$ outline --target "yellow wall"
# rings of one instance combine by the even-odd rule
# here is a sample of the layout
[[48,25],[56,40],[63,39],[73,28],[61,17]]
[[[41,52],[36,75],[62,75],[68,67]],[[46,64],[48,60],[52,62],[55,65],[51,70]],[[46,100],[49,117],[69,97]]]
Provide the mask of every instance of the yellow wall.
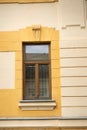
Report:
[[49,2],[56,2],[58,0],[0,0],[0,3],[36,3]]
[[[59,65],[60,67],[59,60],[59,32],[54,29],[49,28],[41,27],[39,31],[39,39],[37,39],[36,40],[34,32],[35,33],[32,29],[32,27],[29,27],[29,28],[18,30],[20,31],[4,32],[0,32],[0,52],[15,52],[15,88],[13,89],[0,89],[0,117],[31,117],[52,116],[60,116],[61,114],[61,109],[60,92],[60,70]],[[22,73],[22,42],[24,41],[51,41],[51,65],[52,89],[52,99],[56,101],[57,105],[55,109],[50,111],[42,111],[44,110],[38,111],[39,110],[33,111],[22,111],[18,106],[19,101],[22,100],[22,91],[23,83],[22,85],[23,80]]]

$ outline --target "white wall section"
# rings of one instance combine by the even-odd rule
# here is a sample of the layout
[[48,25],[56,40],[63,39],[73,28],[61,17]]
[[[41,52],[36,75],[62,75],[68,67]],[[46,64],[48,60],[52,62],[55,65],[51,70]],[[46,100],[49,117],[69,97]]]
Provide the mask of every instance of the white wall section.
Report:
[[40,4],[0,4],[0,29],[1,31],[6,30],[4,31],[9,30],[16,30],[27,27],[28,26],[39,24],[43,25],[41,26],[56,27],[57,25],[57,4],[55,3],[42,3],[44,4],[38,3]]
[[0,52],[0,89],[14,89],[15,87],[15,53],[13,52]]
[[84,14],[85,10],[84,5],[84,0],[61,0],[61,7],[62,21],[62,27],[73,26],[78,26],[85,27],[85,12]]
[[87,116],[87,40],[85,39],[81,40],[77,39],[67,40],[61,40],[60,54],[61,60],[61,84],[62,90],[61,88],[62,99],[61,97],[62,103],[62,116],[68,116],[73,117],[77,116],[79,117],[83,116]]

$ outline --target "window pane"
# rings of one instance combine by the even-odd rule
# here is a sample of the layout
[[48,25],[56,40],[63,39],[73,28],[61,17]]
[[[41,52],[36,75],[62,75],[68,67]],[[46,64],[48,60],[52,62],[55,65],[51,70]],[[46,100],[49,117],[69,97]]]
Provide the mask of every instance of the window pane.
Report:
[[25,48],[25,59],[26,61],[30,61],[35,60],[33,61],[38,60],[48,60],[49,59],[48,54],[49,50],[48,45],[26,45]]
[[35,97],[36,93],[35,80],[35,65],[26,65],[25,68],[25,96],[26,94],[25,99],[29,99],[30,98]]
[[49,98],[49,65],[39,65],[39,97],[48,98]]

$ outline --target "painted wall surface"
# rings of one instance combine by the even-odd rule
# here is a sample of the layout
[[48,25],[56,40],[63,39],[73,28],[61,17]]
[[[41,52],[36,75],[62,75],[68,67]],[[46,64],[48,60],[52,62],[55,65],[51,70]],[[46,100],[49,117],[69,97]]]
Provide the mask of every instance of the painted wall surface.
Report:
[[[65,0],[61,0],[58,2],[52,3],[48,3],[40,4],[42,3],[36,4],[0,4],[0,18],[1,16],[0,25],[0,30],[3,31],[8,31],[13,30],[11,31],[17,30],[21,28],[26,28],[24,27],[30,26],[34,24],[40,24],[43,26],[54,27],[58,30],[60,30],[60,62],[61,76],[60,74],[61,82],[61,92],[62,98],[61,96],[62,108],[62,116],[66,116],[70,117],[75,116],[87,116],[87,100],[86,102],[87,96],[87,1],[85,0]],[[1,42],[1,46],[3,51],[7,51],[7,47],[9,51],[16,51],[16,56],[18,59],[16,63],[18,71],[22,69],[22,63],[19,61],[22,59],[21,48],[21,44],[16,31],[14,34],[9,33],[5,35],[7,36],[0,34]],[[17,84],[20,95],[15,97],[19,100],[21,97],[21,90],[19,86],[22,86],[21,79],[22,79],[21,75],[21,71],[19,74],[18,72],[20,79],[17,79]],[[17,93],[17,91],[12,90],[3,91],[5,90],[2,91],[8,95],[6,96],[9,96],[8,91],[13,95],[10,91],[14,91],[15,96]],[[9,38],[10,39],[15,36],[15,39],[19,39],[16,41],[17,40],[12,40],[12,42],[9,42]],[[3,41],[4,36],[8,39],[5,44]],[[9,108],[5,111],[8,113],[9,116],[8,110],[11,108]],[[17,105],[18,101],[16,99],[16,107]],[[13,108],[13,112],[14,110],[14,106],[10,106]],[[25,115],[27,115],[27,112],[25,112]],[[5,104],[3,101],[2,105]],[[23,37],[29,37],[27,36],[29,35],[25,36]],[[18,111],[20,110],[17,107]]]
[[8,89],[14,89],[15,85],[15,53],[13,52],[0,52],[0,89],[4,89],[2,88],[6,89],[10,88]]
[[[83,0],[72,1],[67,0],[65,3],[64,0],[63,0],[60,2],[61,4],[61,15],[62,13],[61,20],[61,41],[60,48],[61,66],[61,85],[62,103],[62,116],[75,117],[87,116],[87,104],[86,100],[87,94],[87,74],[86,76],[87,70],[87,47],[87,1]],[[69,6],[69,8],[65,8],[68,6]],[[77,21],[77,17],[78,19],[80,21]],[[73,11],[70,10],[73,8]],[[61,2],[62,2],[64,3],[62,4]],[[82,10],[83,7],[83,12]],[[66,19],[65,21],[63,20]],[[82,23],[83,20],[83,25]],[[62,9],[63,7],[63,11]],[[67,12],[67,16],[66,14]]]
[[[13,56],[12,60],[10,56],[9,57],[14,64],[15,62],[15,66],[13,69],[13,73],[15,69],[15,77],[13,77],[14,84],[14,88],[13,85],[9,86],[8,82],[6,88],[3,83],[3,85],[4,86],[0,86],[0,117],[46,117],[59,116],[61,115],[60,96],[60,81],[59,77],[60,73],[59,68],[59,44],[59,32],[52,28],[45,28],[41,27],[41,33],[40,38],[38,41],[35,37],[32,27],[27,27],[29,28],[22,29],[18,31],[8,32],[0,32],[0,54],[5,53],[3,54],[7,53],[8,56],[10,52],[12,57],[14,52],[15,58]],[[52,100],[55,100],[56,104],[56,107],[52,110],[41,110],[37,108],[37,109],[33,111],[31,110],[24,111],[19,107],[19,103],[23,98],[23,67],[22,69],[23,64],[21,63],[23,63],[22,58],[23,60],[22,53],[22,42],[25,42],[23,41],[32,42],[30,41],[34,42],[49,41],[51,42],[51,72],[52,96]],[[3,74],[5,72],[7,76],[7,79],[3,77],[3,79],[6,83],[5,79],[6,81],[8,78],[9,73],[11,73],[11,68],[7,71],[5,71],[3,68]],[[3,62],[12,62],[8,60],[10,59],[4,59],[4,55],[3,57]],[[5,65],[2,66],[5,68]]]
[[16,30],[27,27],[27,26],[31,26],[35,24],[35,25],[37,24],[41,24],[43,26],[52,27],[56,27],[57,25],[57,4],[55,3],[45,3],[41,4],[39,3],[37,4],[0,4],[0,17],[2,18],[0,23],[0,29],[1,31]]

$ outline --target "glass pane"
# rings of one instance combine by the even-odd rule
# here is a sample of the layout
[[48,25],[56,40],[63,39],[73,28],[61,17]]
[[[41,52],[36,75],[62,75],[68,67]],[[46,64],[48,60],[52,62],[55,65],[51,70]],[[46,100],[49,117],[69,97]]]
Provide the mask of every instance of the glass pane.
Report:
[[36,93],[35,95],[36,91],[35,82],[35,65],[26,65],[25,68],[25,91],[26,99],[30,98],[35,97]]
[[49,65],[39,65],[39,97],[49,98]]
[[25,48],[25,59],[26,61],[30,61],[35,60],[33,61],[38,60],[48,60],[49,59],[48,55],[49,49],[48,45],[26,45]]

